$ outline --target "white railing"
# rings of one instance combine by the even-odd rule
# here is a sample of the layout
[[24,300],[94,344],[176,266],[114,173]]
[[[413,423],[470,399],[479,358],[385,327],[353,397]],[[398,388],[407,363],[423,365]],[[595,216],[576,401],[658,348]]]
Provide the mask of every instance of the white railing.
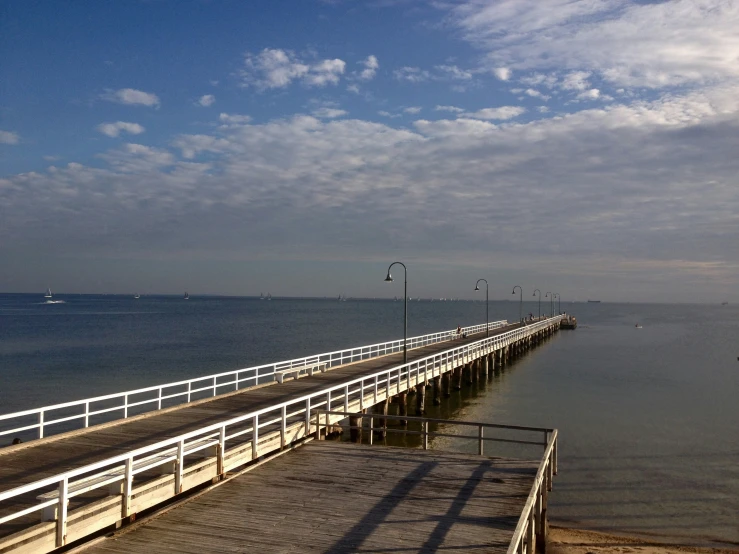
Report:
[[[89,427],[92,418],[108,414],[106,422],[161,409],[164,403],[169,407],[275,380],[275,373],[295,367],[313,367],[322,364],[327,368],[343,365],[402,351],[404,343],[401,339],[387,342],[341,350],[209,375],[201,377],[52,405],[0,415],[0,426],[5,421],[19,426],[9,429],[0,429],[0,437],[17,435],[30,430],[37,430],[37,438],[47,437],[49,426],[72,422],[83,428]],[[413,349],[459,337],[455,329],[409,338],[408,349]],[[462,332],[471,335],[485,331],[486,323],[462,328]],[[505,326],[509,322],[502,320],[488,323],[490,331]],[[69,426],[61,431],[71,430]],[[136,414],[130,413],[135,408]]]
[[533,484],[506,554],[535,554],[537,549],[536,541],[545,546],[547,531],[547,518],[546,514],[548,499],[548,492],[552,490],[552,484],[553,476],[557,474],[557,440],[558,434],[555,428],[548,436],[548,443]]
[[[167,486],[160,480],[156,482],[157,490],[167,489],[167,498],[208,481],[261,456],[281,449],[311,434],[311,413],[317,409],[330,411],[333,406],[341,407],[344,412],[363,410],[389,397],[520,340],[544,329],[558,326],[561,318],[557,316],[459,346],[422,358],[325,388],[321,390],[226,420],[103,460],[11,489],[0,493],[0,525],[26,515],[52,507],[56,538],[51,549],[67,544],[68,500],[85,493],[119,483],[120,504],[111,505],[109,497],[105,501],[109,515],[105,516],[98,505],[95,525],[85,521],[84,530],[72,535],[74,540],[121,519],[164,501],[161,494],[154,500],[141,492],[146,483],[134,489],[134,477],[148,470],[171,463]],[[185,457],[206,449],[214,450],[208,471],[201,458],[186,467]],[[13,502],[17,507],[3,508],[3,502]],[[149,504],[145,504],[138,498],[149,498]],[[18,503],[26,507],[17,510]],[[0,538],[0,550],[4,546]]]

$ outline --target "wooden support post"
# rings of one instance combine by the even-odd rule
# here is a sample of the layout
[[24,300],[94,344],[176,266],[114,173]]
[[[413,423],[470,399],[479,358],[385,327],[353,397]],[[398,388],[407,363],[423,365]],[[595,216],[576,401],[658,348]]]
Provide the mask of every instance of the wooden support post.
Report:
[[361,442],[361,429],[359,428],[363,419],[358,416],[353,415],[349,417],[350,433],[350,439],[352,443]]
[[488,356],[484,356],[481,360],[480,376],[480,380],[482,381],[486,381],[487,380],[488,372]]
[[454,380],[453,389],[457,391],[460,391],[462,387],[462,379],[463,367],[461,366],[452,371],[454,372],[453,379]]
[[441,379],[443,395],[445,398],[449,398],[451,395],[451,382],[452,372],[447,372],[441,376]]
[[433,405],[441,405],[441,385],[442,377],[438,376],[433,378]]
[[416,386],[416,414],[421,415],[425,413],[425,406],[426,388],[424,384],[420,384]]
[[408,421],[402,417],[407,416],[407,394],[408,393],[404,392],[397,395],[397,401],[399,408],[399,415],[401,416],[400,420],[400,424],[405,427],[408,425]]
[[[384,401],[379,404],[380,408],[380,413],[386,416],[388,415],[390,399],[386,398]],[[378,430],[378,434],[384,439],[387,435],[387,419],[386,417],[381,420],[382,425],[380,430]]]
[[465,379],[465,383],[468,385],[472,385],[473,384],[472,377],[472,372],[473,374],[472,368],[473,362],[472,362],[465,364],[464,371],[466,375]]

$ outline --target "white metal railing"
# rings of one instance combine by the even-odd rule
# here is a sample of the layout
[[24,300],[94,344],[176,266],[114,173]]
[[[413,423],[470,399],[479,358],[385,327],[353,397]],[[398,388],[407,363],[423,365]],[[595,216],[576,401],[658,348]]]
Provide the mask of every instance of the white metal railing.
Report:
[[[0,430],[0,437],[16,435],[25,431],[36,430],[37,438],[48,436],[49,427],[73,421],[83,428],[90,426],[91,418],[107,414],[107,421],[126,418],[130,416],[162,409],[164,403],[168,407],[252,386],[274,380],[276,373],[295,367],[309,367],[323,364],[328,368],[360,361],[401,351],[403,347],[403,339],[325,353],[225,372],[122,392],[104,395],[0,415],[0,427],[5,422],[17,425],[13,428]],[[456,329],[408,338],[408,350],[456,338]],[[462,332],[471,335],[485,331],[486,323],[462,328]],[[489,322],[489,330],[497,329],[508,324],[506,320]],[[136,414],[128,413],[136,408]]]
[[[326,387],[320,390],[216,423],[90,464],[0,492],[0,525],[55,505],[56,547],[66,544],[68,518],[67,504],[70,498],[117,483],[121,483],[121,505],[115,510],[125,519],[130,513],[134,476],[173,461],[174,485],[170,497],[183,491],[183,479],[186,471],[185,457],[209,447],[215,447],[215,465],[218,475],[310,435],[312,411],[316,409],[331,410],[332,406],[342,406],[344,413],[354,409],[362,410],[375,404],[381,399],[399,393],[471,361],[550,327],[557,327],[561,319],[557,316],[455,347],[403,364]],[[251,455],[236,462],[228,459],[228,452],[246,448]],[[198,469],[191,479],[202,479],[198,484],[211,480],[214,475]],[[22,509],[3,509],[3,503],[12,501],[25,505]],[[268,447],[269,437],[280,439]],[[86,527],[91,534],[98,528]],[[36,497],[35,503],[29,500],[30,495]]]

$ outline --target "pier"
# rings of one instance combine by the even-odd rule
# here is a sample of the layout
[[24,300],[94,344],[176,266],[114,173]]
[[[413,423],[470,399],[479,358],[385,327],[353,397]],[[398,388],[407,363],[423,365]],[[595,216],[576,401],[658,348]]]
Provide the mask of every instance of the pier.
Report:
[[[468,328],[461,335],[451,331],[409,339],[408,362],[403,364],[400,341],[314,356],[108,396],[0,416],[0,422],[33,417],[36,422],[0,431],[0,436],[36,430],[38,439],[0,449],[0,552],[48,552],[106,528],[133,522],[137,515],[192,490],[217,483],[232,474],[306,442],[332,428],[353,413],[349,420],[355,424],[371,410],[381,417],[387,414],[391,398],[399,404],[399,417],[409,421],[407,394],[415,393],[417,414],[423,415],[427,385],[431,387],[435,402],[465,382],[485,378],[559,330],[560,316],[512,325],[502,322]],[[45,437],[45,427],[82,421],[84,427]],[[90,421],[102,411],[123,416],[96,426]],[[81,407],[80,412],[49,419],[47,414]],[[94,409],[95,402],[114,402],[121,398],[122,404]],[[182,404],[166,407],[166,401],[179,398]],[[306,445],[305,452],[331,448]],[[304,452],[290,452],[289,459],[299,458]],[[527,530],[542,523],[530,523],[527,515]],[[151,411],[132,415],[144,406]],[[211,398],[196,398],[205,392]]]

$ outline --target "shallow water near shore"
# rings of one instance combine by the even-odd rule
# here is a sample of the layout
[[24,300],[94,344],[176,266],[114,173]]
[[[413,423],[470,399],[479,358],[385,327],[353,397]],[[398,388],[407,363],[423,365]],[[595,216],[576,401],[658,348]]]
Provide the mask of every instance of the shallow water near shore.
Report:
[[[568,526],[676,538],[692,544],[739,543],[739,360],[739,310],[738,306],[608,304],[562,304],[562,309],[579,316],[579,329],[561,332],[483,384],[458,392],[428,415],[469,420],[559,428],[560,435],[559,472],[550,504],[550,519]],[[315,353],[402,337],[402,302],[275,299],[145,297],[57,295],[65,304],[44,305],[42,295],[0,295],[0,413],[119,391]],[[409,307],[409,336],[485,321],[484,302],[410,302]],[[490,302],[490,319],[518,319],[518,302]],[[490,455],[512,455],[511,448],[500,445],[485,447]],[[524,313],[539,311],[537,303],[524,303]]]

